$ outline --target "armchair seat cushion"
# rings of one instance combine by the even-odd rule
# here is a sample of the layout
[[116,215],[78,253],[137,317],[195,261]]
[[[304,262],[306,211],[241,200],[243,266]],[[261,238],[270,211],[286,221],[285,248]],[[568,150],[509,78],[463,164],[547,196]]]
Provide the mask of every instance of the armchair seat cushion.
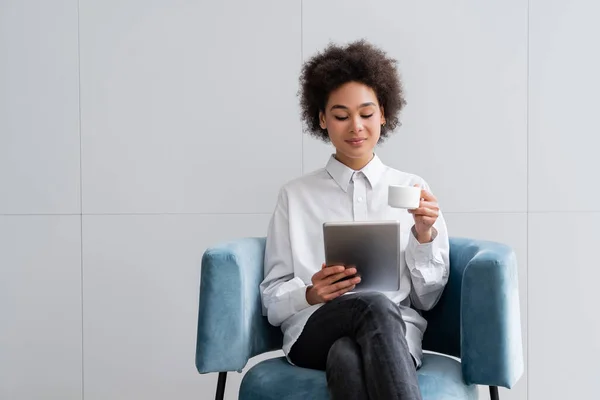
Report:
[[[247,372],[242,381],[239,396],[239,400],[329,400],[325,372],[297,367],[289,364],[283,356],[263,361],[256,365]],[[445,356],[429,353],[424,353],[422,366],[418,371],[418,380],[424,400],[466,400],[477,399],[477,385],[466,385],[463,380],[460,362]]]

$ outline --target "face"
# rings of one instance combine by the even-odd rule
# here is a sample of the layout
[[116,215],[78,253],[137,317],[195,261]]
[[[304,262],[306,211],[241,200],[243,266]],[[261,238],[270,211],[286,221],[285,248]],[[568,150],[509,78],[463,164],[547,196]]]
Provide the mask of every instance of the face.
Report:
[[385,122],[383,108],[379,105],[376,94],[369,86],[356,82],[349,82],[331,92],[324,111],[319,114],[321,128],[326,129],[330,139],[336,150],[336,158],[347,166],[356,170],[365,166],[371,159],[373,155],[373,150],[380,137],[381,127]]

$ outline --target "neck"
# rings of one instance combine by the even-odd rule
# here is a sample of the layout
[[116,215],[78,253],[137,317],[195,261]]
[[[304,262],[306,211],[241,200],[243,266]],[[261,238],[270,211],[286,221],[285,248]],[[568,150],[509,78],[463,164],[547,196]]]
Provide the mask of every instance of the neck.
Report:
[[353,170],[357,171],[365,167],[374,157],[374,152],[365,157],[359,158],[350,158],[338,152],[336,152],[335,158],[342,163]]

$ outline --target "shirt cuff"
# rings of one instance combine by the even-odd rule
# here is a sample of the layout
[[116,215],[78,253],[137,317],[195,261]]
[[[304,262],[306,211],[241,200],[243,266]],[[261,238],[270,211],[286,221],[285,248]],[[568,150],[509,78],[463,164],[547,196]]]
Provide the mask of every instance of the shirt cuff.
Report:
[[[290,301],[294,310],[297,312],[309,307],[311,305],[307,302],[306,295],[307,286],[302,281],[302,286],[292,290],[289,295]],[[297,277],[293,279],[302,280]]]
[[417,234],[415,226],[413,225],[411,229],[411,236],[410,240],[412,243],[413,247],[425,249],[430,248],[432,244],[438,236],[438,232],[436,228],[432,226],[432,237],[430,241],[426,243],[420,243],[417,238],[418,234]]
[[414,269],[418,270],[424,281],[425,285],[428,285],[429,283],[436,282],[439,272],[431,263],[436,257],[438,250],[439,252],[436,239],[438,231],[433,228],[432,241],[425,243],[421,243],[417,240],[415,226],[412,227],[408,246],[410,255],[415,262],[411,265],[409,263],[409,268],[412,272]]

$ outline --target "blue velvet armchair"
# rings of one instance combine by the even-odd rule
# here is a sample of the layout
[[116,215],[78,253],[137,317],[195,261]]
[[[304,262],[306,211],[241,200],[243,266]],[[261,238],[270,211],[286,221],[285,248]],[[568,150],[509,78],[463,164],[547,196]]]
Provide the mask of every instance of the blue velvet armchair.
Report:
[[[523,372],[517,269],[515,255],[509,247],[498,243],[461,238],[450,238],[450,274],[448,283],[438,304],[430,311],[424,313],[428,326],[423,341],[423,349],[431,351],[425,353],[418,377],[424,400],[477,399],[477,385],[489,385],[492,400],[498,399],[498,386],[512,388]],[[201,374],[219,372],[216,399],[223,399],[227,371],[242,371],[250,358],[268,351],[281,349],[282,335],[280,329],[272,326],[262,314],[259,287],[263,274],[264,238],[243,238],[210,248],[203,254],[200,287],[196,358],[196,367]],[[282,357],[261,361],[246,373],[240,387],[239,400],[284,400],[329,399],[324,372],[292,366]]]

